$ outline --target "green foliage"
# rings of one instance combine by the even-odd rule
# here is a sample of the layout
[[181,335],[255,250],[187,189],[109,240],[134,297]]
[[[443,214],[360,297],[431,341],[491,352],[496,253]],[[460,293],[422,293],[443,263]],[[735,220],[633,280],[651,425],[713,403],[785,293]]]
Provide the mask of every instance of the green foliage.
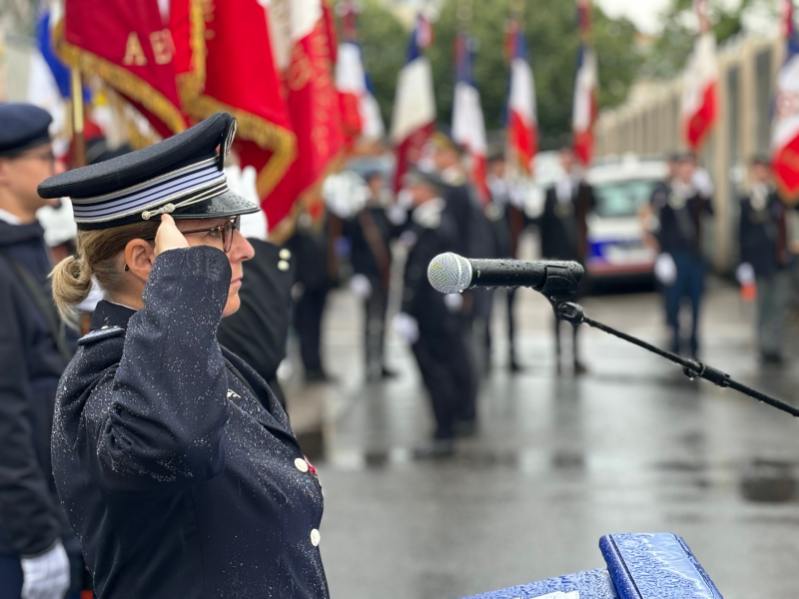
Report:
[[[568,1],[526,0],[523,23],[536,83],[541,146],[546,149],[568,142],[570,136],[573,88],[579,39],[574,2]],[[503,129],[507,98],[509,70],[505,49],[506,26],[510,12],[511,0],[494,0],[490,2],[472,2],[473,13],[467,28],[476,41],[475,79],[480,90],[488,130]],[[394,15],[377,0],[366,0],[359,21],[359,33],[367,69],[374,81],[378,102],[388,123],[393,101],[397,74],[405,59],[408,32],[398,23]],[[593,13],[593,41],[598,55],[601,108],[612,107],[623,101],[637,73],[640,60],[636,47],[634,26],[627,20],[610,20],[595,6]],[[454,47],[456,33],[463,24],[458,17],[458,0],[445,0],[434,26],[434,44],[427,52],[433,67],[438,119],[442,126],[450,125],[455,74]]]
[[358,23],[359,40],[362,46],[365,68],[371,79],[384,121],[389,128],[398,73],[405,62],[408,42],[408,33],[393,13],[385,7],[384,3],[377,0],[367,0],[361,3],[362,12],[359,16]]
[[[644,76],[658,78],[668,78],[680,74],[684,68],[693,47],[696,34],[696,20],[693,16],[693,0],[673,0],[663,16],[663,32],[651,46],[645,57],[641,72]],[[776,8],[773,0],[738,0],[737,5],[731,6],[729,2],[722,0],[710,0],[709,5],[709,16],[717,43],[720,45],[744,31],[743,21],[745,13],[749,10],[756,7]]]

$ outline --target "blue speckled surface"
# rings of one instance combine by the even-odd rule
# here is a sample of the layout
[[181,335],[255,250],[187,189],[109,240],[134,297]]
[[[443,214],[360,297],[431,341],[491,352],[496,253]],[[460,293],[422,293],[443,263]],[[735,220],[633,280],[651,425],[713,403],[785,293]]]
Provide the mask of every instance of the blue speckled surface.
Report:
[[604,536],[600,541],[600,549],[606,562],[611,579],[620,599],[722,599],[721,594],[707,575],[681,537],[672,533],[655,533],[643,534],[623,533]]
[[544,580],[475,596],[467,599],[530,599],[558,591],[568,592],[577,590],[580,594],[580,599],[619,599],[613,590],[608,573],[605,569],[596,569]]
[[672,533],[620,533],[605,536],[600,539],[600,549],[608,568],[581,572],[474,596],[466,599],[531,599],[558,591],[579,591],[581,599],[724,599],[681,537]]

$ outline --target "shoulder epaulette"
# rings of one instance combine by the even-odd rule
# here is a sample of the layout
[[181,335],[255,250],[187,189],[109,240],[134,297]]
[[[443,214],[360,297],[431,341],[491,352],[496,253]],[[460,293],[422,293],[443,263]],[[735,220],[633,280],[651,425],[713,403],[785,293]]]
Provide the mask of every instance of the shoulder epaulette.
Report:
[[125,333],[125,329],[117,326],[104,326],[99,329],[90,332],[78,340],[78,345],[81,346],[89,345],[105,339],[122,335]]

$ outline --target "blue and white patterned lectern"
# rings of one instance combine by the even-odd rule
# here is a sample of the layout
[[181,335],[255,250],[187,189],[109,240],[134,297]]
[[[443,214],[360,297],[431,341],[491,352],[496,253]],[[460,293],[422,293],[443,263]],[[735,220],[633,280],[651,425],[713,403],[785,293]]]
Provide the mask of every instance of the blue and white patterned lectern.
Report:
[[475,596],[469,599],[532,599],[550,594],[557,598],[559,592],[564,599],[575,597],[582,599],[723,599],[720,593],[682,538],[674,533],[622,533],[603,536],[598,543],[607,568],[580,572]]

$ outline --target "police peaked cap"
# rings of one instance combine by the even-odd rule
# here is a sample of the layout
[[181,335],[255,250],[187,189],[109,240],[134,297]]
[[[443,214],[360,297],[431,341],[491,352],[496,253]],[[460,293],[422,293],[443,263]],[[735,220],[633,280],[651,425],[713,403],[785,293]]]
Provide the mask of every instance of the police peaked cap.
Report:
[[52,121],[51,115],[45,110],[31,104],[19,103],[0,103],[0,157],[15,155],[25,150],[50,142],[49,126]]
[[235,119],[227,113],[218,113],[192,127],[149,147],[49,178],[39,185],[38,192],[44,198],[69,197],[72,202],[74,216],[78,229],[101,229],[150,220],[159,221],[161,214],[169,213],[176,219],[212,219],[257,212],[260,207],[229,190],[223,167],[235,134]]

